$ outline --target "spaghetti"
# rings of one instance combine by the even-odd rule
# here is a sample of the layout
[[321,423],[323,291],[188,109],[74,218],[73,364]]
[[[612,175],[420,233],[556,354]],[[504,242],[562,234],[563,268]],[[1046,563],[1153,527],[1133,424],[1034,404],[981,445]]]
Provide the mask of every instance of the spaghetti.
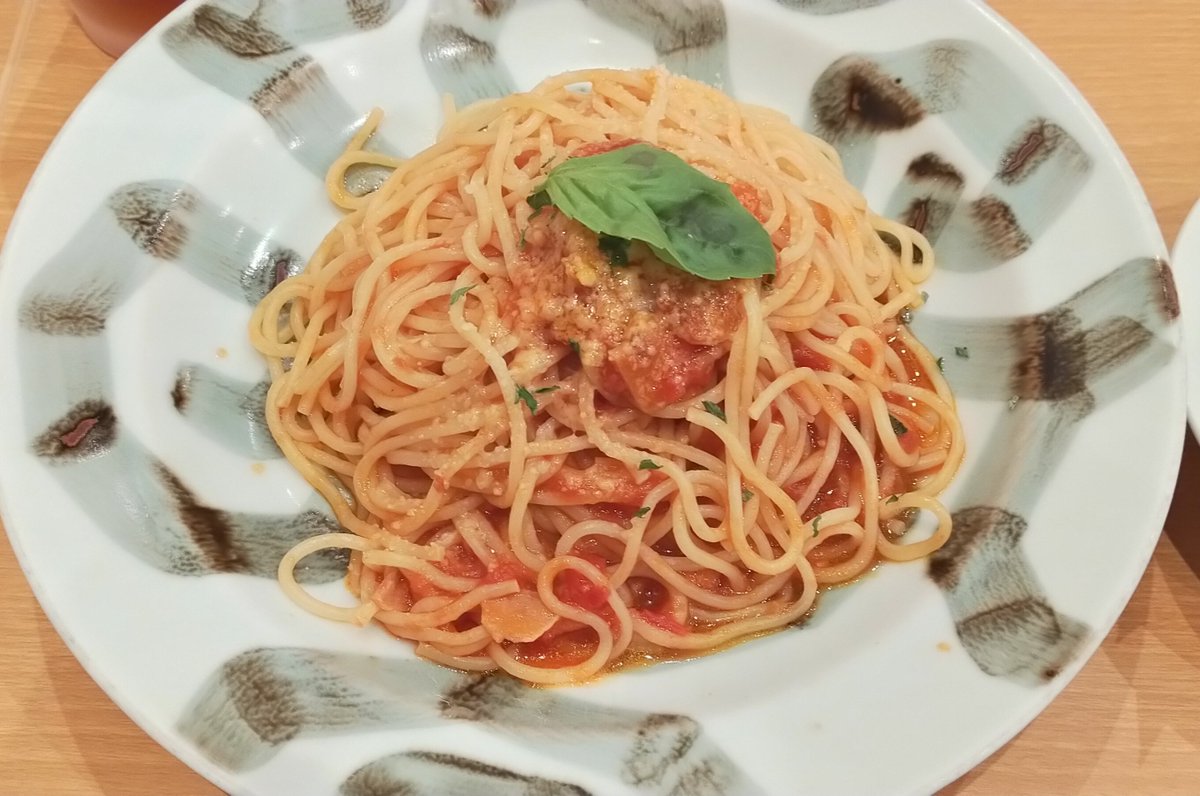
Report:
[[[963,439],[952,396],[933,358],[903,324],[935,262],[921,234],[874,214],[844,178],[835,151],[774,111],[740,104],[715,89],[660,71],[588,70],[549,78],[533,91],[452,109],[434,145],[409,159],[393,160],[365,148],[380,118],[376,112],[329,173],[328,194],[346,212],[301,275],[281,282],[258,306],[250,326],[254,344],[269,360],[268,426],[286,456],[328,501],[345,530],[298,544],[280,563],[279,578],[289,597],[318,616],[365,625],[375,621],[430,660],[468,671],[502,670],[532,683],[575,683],[627,661],[693,655],[796,623],[808,614],[821,587],[850,581],[878,562],[920,559],[943,545],[951,531],[951,518],[937,499],[962,461]],[[613,150],[636,141],[676,154],[692,167],[725,184],[768,233],[776,257],[774,276],[710,281],[673,267],[636,242],[617,262],[601,236],[553,207],[534,209],[528,202],[554,164]],[[296,584],[294,568],[307,555],[330,547],[350,550],[347,583],[358,605],[342,608],[317,599]],[[346,191],[347,172],[365,164],[395,169],[382,186],[361,198]],[[918,542],[904,536],[918,510],[933,515],[937,530]]]

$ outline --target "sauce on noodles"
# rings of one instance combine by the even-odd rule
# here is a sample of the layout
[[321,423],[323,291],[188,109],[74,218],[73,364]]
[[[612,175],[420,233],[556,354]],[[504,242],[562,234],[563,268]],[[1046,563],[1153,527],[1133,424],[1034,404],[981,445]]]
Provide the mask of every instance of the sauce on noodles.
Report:
[[[279,579],[292,600],[321,617],[363,625],[376,622],[430,660],[469,671],[502,670],[534,684],[574,683],[626,666],[703,654],[797,623],[812,610],[819,590],[851,581],[881,561],[918,560],[940,547],[952,532],[950,517],[937,498],[962,462],[963,442],[953,398],[934,360],[903,323],[934,265],[933,251],[919,233],[874,214],[842,175],[836,152],[772,110],[739,104],[717,90],[658,70],[592,70],[551,77],[532,91],[448,112],[434,146],[398,162],[364,148],[380,119],[375,113],[328,175],[329,196],[347,212],[300,275],[281,283],[256,309],[250,335],[271,366],[266,419],[284,454],[329,502],[346,532],[307,539],[281,561]],[[557,164],[638,146],[676,154],[769,237],[775,271],[756,278],[704,279],[644,239],[614,240],[536,194]],[[297,585],[293,571],[303,557],[330,547],[352,552],[346,582],[358,605],[343,608],[318,600]],[[362,198],[346,192],[346,171],[364,163],[395,170],[382,186]],[[919,541],[905,531],[919,512],[932,514],[937,529]]]

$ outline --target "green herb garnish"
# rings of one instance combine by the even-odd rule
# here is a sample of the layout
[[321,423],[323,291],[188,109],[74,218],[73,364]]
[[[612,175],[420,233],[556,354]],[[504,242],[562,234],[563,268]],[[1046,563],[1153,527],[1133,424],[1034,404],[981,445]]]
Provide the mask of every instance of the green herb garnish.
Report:
[[560,389],[560,385],[552,385],[538,388],[533,391],[534,394],[545,394],[554,392]]
[[449,305],[452,305],[461,299],[468,292],[473,289],[476,285],[469,285],[454,290],[450,295]]
[[531,414],[535,414],[538,410],[538,404],[532,393],[527,388],[518,385],[516,392],[516,397],[514,404],[524,402]]
[[935,363],[939,371],[940,372],[944,372],[944,357],[938,357]]
[[722,421],[726,421],[727,418],[725,413],[721,406],[711,401],[706,400],[702,402],[702,404],[705,410]]
[[743,488],[741,494],[743,503],[748,502],[754,495],[753,491],[748,488]]
[[580,344],[577,340],[573,339],[569,339],[568,343],[573,352],[578,356],[581,352]]
[[956,356],[965,359],[969,359],[969,351],[968,347],[964,346],[956,346],[954,349]]
[[649,513],[651,509],[647,506],[643,506],[634,513],[634,517],[641,518],[645,516]]
[[813,538],[817,536],[819,532],[819,528],[823,515],[819,515],[814,518],[812,523],[813,533],[812,532]]
[[889,420],[890,418],[892,428],[896,436],[900,436],[908,432],[908,428],[899,420],[895,417],[889,414]]
[[658,258],[689,273],[710,280],[760,277],[775,272],[776,252],[764,227],[740,204],[727,184],[712,179],[670,152],[643,143],[592,156],[571,158],[552,169],[543,184],[527,201],[535,210],[551,204],[597,234],[645,242]]
[[639,470],[656,470],[661,469],[662,466],[649,459],[642,459],[638,467]]
[[629,264],[629,250],[631,241],[626,239],[605,234],[600,234],[598,238],[598,248],[608,259],[610,266],[621,267]]

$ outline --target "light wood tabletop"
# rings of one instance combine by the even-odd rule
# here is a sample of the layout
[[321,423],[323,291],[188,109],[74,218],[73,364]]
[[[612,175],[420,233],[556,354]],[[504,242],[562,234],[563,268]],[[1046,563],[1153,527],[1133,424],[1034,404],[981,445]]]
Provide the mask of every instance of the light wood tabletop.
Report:
[[[1023,733],[944,793],[953,794],[1192,794],[1200,788],[1200,528],[1200,450],[1190,438],[1184,452],[1180,482],[1163,535],[1143,581],[1113,632],[1075,681]],[[1173,241],[1188,210],[1200,194],[1200,1],[1184,0],[993,0],[992,5],[1048,54],[1078,86],[1114,134],[1145,187],[1169,244]],[[0,542],[0,793],[91,794],[209,794],[217,791],[151,740],[118,709],[82,670],[41,612],[6,542]],[[111,62],[76,27],[64,0],[1,0],[0,11],[0,233],[5,232],[25,186],[56,131]]]

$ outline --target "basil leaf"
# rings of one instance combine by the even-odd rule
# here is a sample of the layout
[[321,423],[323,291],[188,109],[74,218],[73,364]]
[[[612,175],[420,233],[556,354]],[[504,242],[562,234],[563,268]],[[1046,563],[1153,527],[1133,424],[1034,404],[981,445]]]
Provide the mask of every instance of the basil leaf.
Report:
[[473,289],[474,285],[470,285],[455,289],[450,296],[449,304],[452,305],[462,298],[466,293]]
[[705,279],[755,278],[775,273],[776,252],[764,227],[739,203],[729,186],[707,176],[670,152],[642,143],[594,156],[571,158],[552,169],[541,187],[527,200],[535,210],[551,202],[562,212],[600,235],[645,242],[662,261]]
[[640,470],[656,470],[661,469],[661,465],[659,465],[652,460],[648,459],[642,459],[638,468]]
[[650,512],[650,507],[644,506],[634,512],[634,517],[641,518]]
[[725,412],[721,406],[711,401],[706,400],[701,403],[706,411],[719,419],[723,421],[727,420]]
[[605,234],[600,234],[598,240],[598,248],[608,259],[611,267],[626,266],[629,262],[629,250],[631,241]]

